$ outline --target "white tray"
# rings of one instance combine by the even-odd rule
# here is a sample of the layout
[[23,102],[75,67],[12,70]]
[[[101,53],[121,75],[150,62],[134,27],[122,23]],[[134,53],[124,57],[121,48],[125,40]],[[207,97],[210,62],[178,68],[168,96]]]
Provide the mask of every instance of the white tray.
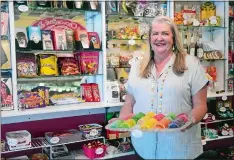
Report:
[[113,122],[105,126],[105,129],[112,131],[127,132],[131,132],[135,130],[141,130],[143,132],[176,132],[180,131],[184,128],[190,125],[191,123],[191,121],[186,122],[184,125],[179,128],[174,128],[158,129],[141,129],[139,125],[135,125],[134,127],[130,128],[113,128],[111,127],[116,121]]

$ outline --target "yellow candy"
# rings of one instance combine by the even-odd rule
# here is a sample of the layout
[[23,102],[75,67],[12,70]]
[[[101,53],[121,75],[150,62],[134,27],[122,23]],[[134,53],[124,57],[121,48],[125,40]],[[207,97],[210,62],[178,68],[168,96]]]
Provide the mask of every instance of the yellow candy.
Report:
[[124,122],[127,123],[131,125],[131,126],[135,126],[136,125],[136,121],[132,119],[128,119],[128,120]]
[[152,129],[158,122],[156,119],[152,118],[148,119],[141,125],[142,130],[143,129]]
[[153,117],[155,116],[155,113],[153,112],[148,112],[146,115],[146,116]]
[[146,117],[142,117],[142,118],[138,120],[138,124],[141,125],[146,121],[151,118],[148,116],[144,116]]

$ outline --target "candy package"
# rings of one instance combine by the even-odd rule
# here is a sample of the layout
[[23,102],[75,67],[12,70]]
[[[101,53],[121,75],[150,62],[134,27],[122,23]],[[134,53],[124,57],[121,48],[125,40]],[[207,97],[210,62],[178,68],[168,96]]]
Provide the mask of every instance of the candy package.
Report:
[[54,49],[57,50],[67,50],[67,47],[66,34],[64,29],[53,29],[52,34],[54,45]]
[[17,58],[17,73],[18,77],[33,77],[37,76],[37,67],[36,58],[34,54],[20,54]]
[[12,110],[13,108],[12,92],[12,82],[10,76],[11,75],[8,75],[2,74],[1,83],[1,89],[0,87],[1,95],[0,93],[1,97],[1,110]]
[[89,41],[93,44],[93,48],[96,49],[100,49],[100,40],[97,32],[88,32],[88,35]]
[[96,74],[98,70],[99,58],[99,52],[82,52],[78,55],[80,56],[79,58],[81,70],[82,75],[83,74]]
[[81,84],[81,95],[83,100],[85,100],[85,102],[93,102],[94,101],[92,92],[92,88],[90,84],[86,83],[82,83],[84,84]]
[[74,58],[70,57],[62,57],[64,58],[59,58],[59,61],[61,73],[63,75],[76,75],[80,74],[78,66],[78,63]]
[[43,99],[38,93],[39,92],[23,91],[19,91],[18,94],[18,99],[20,108],[29,109],[44,107],[46,107],[46,105]]
[[40,56],[39,54],[40,68],[40,75],[43,76],[50,76],[54,75],[52,76],[58,75],[57,61],[57,57],[54,55],[49,55],[41,54]]
[[92,89],[93,101],[96,102],[100,102],[100,95],[99,91],[98,84],[92,83],[90,84]]
[[66,34],[67,48],[69,50],[74,50],[75,48],[74,38],[74,34],[73,30],[66,30],[65,33]]
[[51,32],[50,30],[43,30],[41,31],[42,33],[42,38],[43,46],[43,50],[53,50],[54,48],[53,49],[53,44]]
[[75,39],[76,41],[80,41],[82,46],[81,47],[85,49],[88,49],[90,47],[90,43],[88,38],[88,34],[86,30],[75,30]]
[[51,88],[43,86],[39,86],[37,87],[32,89],[32,92],[37,92],[38,94],[43,100],[45,104],[46,105],[48,105],[46,106],[50,105],[49,93],[49,89]]

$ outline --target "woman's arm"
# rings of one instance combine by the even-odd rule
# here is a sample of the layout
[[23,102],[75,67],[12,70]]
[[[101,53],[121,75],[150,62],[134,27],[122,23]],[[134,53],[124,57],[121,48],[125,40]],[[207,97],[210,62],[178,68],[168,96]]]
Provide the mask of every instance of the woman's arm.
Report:
[[191,112],[192,122],[192,124],[187,127],[182,129],[181,131],[185,131],[185,130],[190,128],[194,125],[200,122],[203,118],[207,112],[208,108],[207,110],[207,85],[205,85],[202,89],[197,92],[192,98],[193,108]]
[[207,85],[206,85],[192,97],[193,108],[191,112],[191,117],[192,115],[195,124],[196,124],[201,121],[207,112],[208,108],[207,110]]
[[133,113],[133,107],[135,103],[135,99],[134,98],[131,94],[127,93],[126,97],[125,102],[120,111],[120,113],[119,118],[114,118],[108,121],[110,122],[107,123],[110,123],[118,119],[121,119],[126,117],[132,113]]
[[128,93],[126,96],[125,102],[120,111],[120,113],[119,118],[123,118],[127,116],[132,113],[133,113],[133,107],[135,103],[135,101],[134,97],[130,94]]

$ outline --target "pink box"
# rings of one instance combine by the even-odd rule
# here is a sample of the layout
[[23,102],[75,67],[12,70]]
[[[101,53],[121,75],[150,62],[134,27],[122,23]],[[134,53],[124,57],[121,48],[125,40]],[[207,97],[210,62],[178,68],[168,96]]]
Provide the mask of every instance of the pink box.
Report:
[[54,49],[57,50],[67,50],[67,44],[65,30],[63,29],[55,29],[52,31],[52,35],[54,44]]
[[7,35],[8,29],[8,18],[9,14],[4,12],[1,12],[1,35]]

